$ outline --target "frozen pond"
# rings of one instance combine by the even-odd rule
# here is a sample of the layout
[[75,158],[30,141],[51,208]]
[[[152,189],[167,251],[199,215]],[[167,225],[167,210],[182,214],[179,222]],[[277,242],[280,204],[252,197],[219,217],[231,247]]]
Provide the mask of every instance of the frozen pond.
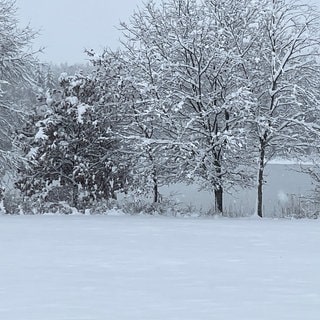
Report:
[[[266,166],[266,183],[264,186],[264,214],[268,216],[278,216],[285,207],[289,206],[293,199],[298,200],[300,196],[305,196],[312,193],[313,187],[312,182],[309,176],[303,173],[299,172],[300,165],[296,164],[281,164],[273,163]],[[192,185],[190,186],[182,184],[166,187],[163,191],[165,195],[172,194],[177,199],[185,204],[193,206],[204,211],[207,211],[214,206],[214,199],[212,193],[205,191],[199,191],[199,187]],[[256,203],[256,189],[238,189],[236,190],[231,190],[225,195],[224,206],[226,211],[239,213],[243,215],[254,214]]]

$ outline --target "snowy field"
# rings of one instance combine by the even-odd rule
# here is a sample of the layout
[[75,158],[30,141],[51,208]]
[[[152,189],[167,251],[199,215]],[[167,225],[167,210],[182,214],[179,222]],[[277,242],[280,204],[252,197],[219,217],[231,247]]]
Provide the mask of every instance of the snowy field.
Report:
[[7,320],[248,320],[320,320],[320,222],[315,220],[283,220],[183,218],[109,216],[0,216],[0,319]]

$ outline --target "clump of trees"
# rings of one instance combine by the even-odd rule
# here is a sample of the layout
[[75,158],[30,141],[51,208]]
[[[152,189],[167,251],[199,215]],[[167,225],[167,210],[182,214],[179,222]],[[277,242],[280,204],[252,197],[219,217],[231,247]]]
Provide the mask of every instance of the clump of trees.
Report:
[[319,14],[315,9],[296,1],[274,0],[205,0],[201,2],[194,0],[164,0],[160,2],[149,1],[131,17],[130,22],[120,24],[123,31],[122,48],[115,52],[107,49],[101,56],[88,52],[93,68],[86,74],[62,75],[59,87],[46,80],[47,90],[42,90],[36,110],[42,110],[29,117],[19,141],[28,164],[20,169],[20,178],[16,185],[27,197],[39,197],[45,202],[61,191],[57,199],[63,198],[75,207],[82,208],[102,199],[116,198],[116,193],[133,191],[150,194],[155,204],[161,201],[159,189],[162,185],[177,182],[197,183],[200,187],[211,191],[215,199],[215,211],[223,213],[223,192],[235,186],[250,187],[257,181],[257,214],[262,218],[264,172],[265,166],[272,158],[282,156],[297,156],[304,154],[318,135],[319,95],[320,71],[318,58],[320,51]]

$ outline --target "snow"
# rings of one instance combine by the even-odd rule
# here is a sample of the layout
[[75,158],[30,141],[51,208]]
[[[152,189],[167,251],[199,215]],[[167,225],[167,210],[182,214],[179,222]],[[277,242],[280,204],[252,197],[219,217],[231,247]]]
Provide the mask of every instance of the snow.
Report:
[[79,103],[79,99],[75,96],[68,96],[70,97],[66,97],[65,100],[65,101],[71,105],[72,106],[74,106],[78,104]]
[[48,138],[44,131],[44,128],[40,127],[34,138],[36,142],[37,141],[42,139],[44,140]]
[[277,197],[279,201],[281,204],[285,204],[289,202],[290,199],[289,198],[288,194],[286,194],[283,190],[279,190],[278,193]]
[[318,252],[320,244],[319,221],[308,220],[209,219],[149,217],[141,216],[47,216],[0,216],[0,319],[13,320],[163,320],[299,320],[303,319],[318,320],[320,311],[320,256]]
[[89,106],[85,104],[79,104],[77,107],[77,112],[78,116],[77,119],[78,123],[83,124],[83,116],[86,112]]
[[63,82],[61,81],[66,81],[68,78],[68,74],[65,72],[61,73],[61,74],[58,79],[59,83]]
[[27,158],[32,159],[34,159],[36,156],[39,148],[37,147],[31,147],[30,150],[27,155]]

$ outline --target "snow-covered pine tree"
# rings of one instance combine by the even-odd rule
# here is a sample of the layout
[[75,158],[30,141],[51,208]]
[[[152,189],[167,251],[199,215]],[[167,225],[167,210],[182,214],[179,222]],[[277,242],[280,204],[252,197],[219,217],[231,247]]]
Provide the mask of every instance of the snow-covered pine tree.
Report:
[[64,74],[60,76],[61,92],[56,91],[51,97],[46,100],[47,106],[47,111],[37,123],[37,130],[31,147],[28,151],[29,166],[17,183],[18,188],[27,196],[34,196],[46,201],[56,201],[65,200],[71,205],[79,209],[86,207],[92,202],[116,197],[116,191],[124,189],[127,168],[121,163],[117,153],[119,146],[117,139],[113,136],[112,127],[106,114],[102,113],[99,105],[95,103],[95,84],[91,77],[80,74],[69,76]]

